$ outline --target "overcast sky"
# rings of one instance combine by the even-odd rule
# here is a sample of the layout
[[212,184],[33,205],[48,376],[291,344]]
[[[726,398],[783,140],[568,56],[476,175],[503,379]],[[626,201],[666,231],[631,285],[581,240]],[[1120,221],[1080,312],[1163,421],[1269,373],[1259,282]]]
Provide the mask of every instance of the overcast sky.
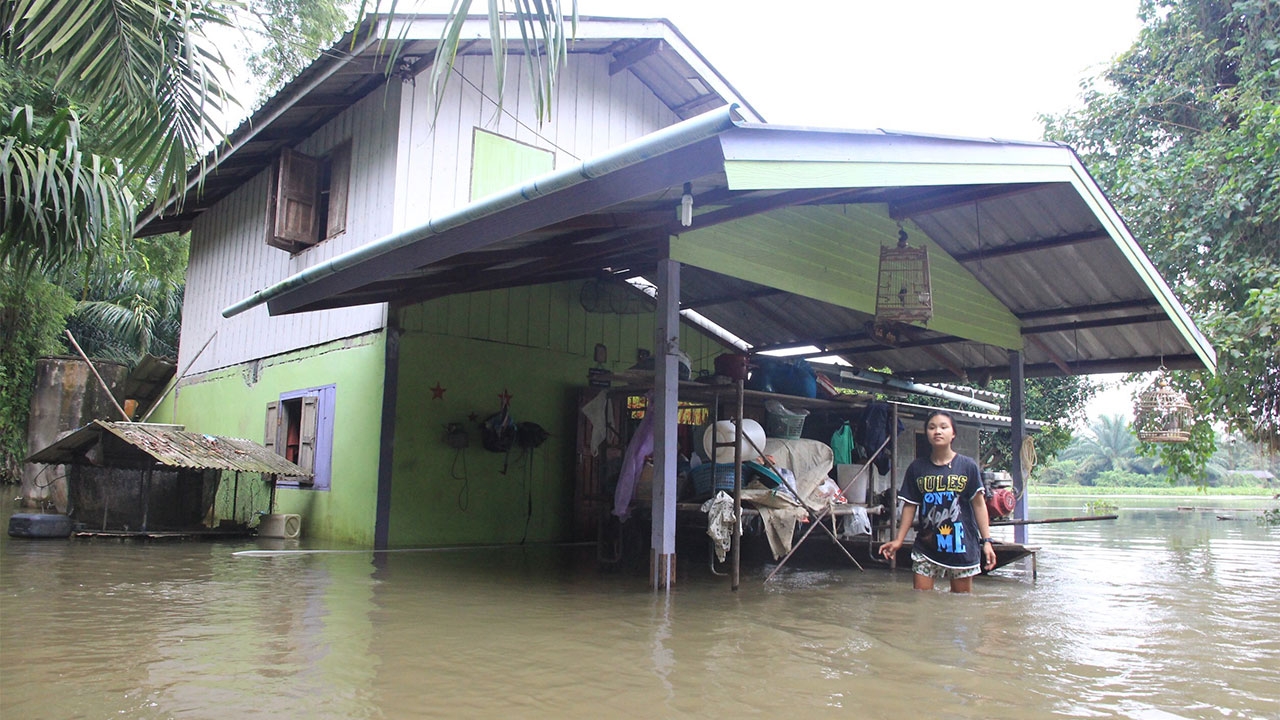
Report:
[[[1136,17],[1138,0],[878,0],[796,0],[787,3],[758,0],[579,0],[579,14],[618,17],[668,18],[768,122],[780,124],[906,130],[928,133],[1027,140],[1042,138],[1037,114],[1062,112],[1076,103],[1080,79],[1095,73],[1132,44],[1141,26]],[[425,0],[417,8],[426,12],[447,12],[449,2]]]

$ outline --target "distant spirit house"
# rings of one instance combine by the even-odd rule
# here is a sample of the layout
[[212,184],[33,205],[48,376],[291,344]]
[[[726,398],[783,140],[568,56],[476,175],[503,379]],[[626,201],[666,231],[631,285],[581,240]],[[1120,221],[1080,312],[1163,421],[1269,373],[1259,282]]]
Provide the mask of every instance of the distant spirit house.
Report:
[[[682,354],[696,375],[722,353],[813,345],[860,368],[885,368],[917,382],[1170,368],[1214,367],[1215,355],[1071,150],[1061,145],[770,126],[666,20],[582,18],[555,96],[555,119],[539,126],[515,81],[500,113],[495,111],[486,24],[470,22],[443,108],[435,114],[426,73],[444,17],[374,17],[355,40],[342,38],[234,132],[182,209],[151,208],[139,220],[139,233],[192,232],[179,368],[193,363],[171,403],[156,416],[204,432],[257,437],[316,475],[278,493],[280,510],[303,515],[307,536],[379,547],[566,540],[579,534],[574,468],[583,456],[577,421],[590,369],[626,369],[646,350],[656,361],[653,545],[658,560],[674,553],[668,503],[674,502],[676,372]],[[890,340],[875,324],[876,268],[880,247],[896,243],[901,232],[929,251],[933,313],[927,321],[899,326]],[[549,438],[514,468],[512,455],[480,448],[480,422],[503,411],[547,429]],[[586,284],[616,283],[640,275],[656,284],[655,311],[583,302]],[[381,35],[402,36],[409,69],[387,79]],[[739,339],[687,318],[691,309]],[[523,57],[512,54],[507,71],[521,78]],[[1020,397],[1015,394],[1015,433],[1022,432]]]

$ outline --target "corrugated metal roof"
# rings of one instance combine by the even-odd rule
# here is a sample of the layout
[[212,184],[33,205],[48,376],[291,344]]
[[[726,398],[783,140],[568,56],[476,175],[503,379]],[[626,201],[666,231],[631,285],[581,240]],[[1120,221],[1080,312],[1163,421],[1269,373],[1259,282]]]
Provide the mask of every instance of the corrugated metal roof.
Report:
[[[656,147],[677,126],[634,141],[644,160],[592,174],[587,182],[558,183],[527,198],[522,186],[449,212],[448,218],[475,217],[437,229],[438,218],[307,269],[235,305],[236,312],[266,300],[273,315],[379,302],[413,303],[454,294],[576,279],[623,278],[652,272],[669,236],[685,233],[672,209],[688,186],[696,200],[695,230],[707,223],[723,223],[746,232],[772,212],[797,206],[861,207],[886,223],[909,223],[932,240],[1017,319],[1026,376],[1216,367],[1215,354],[1071,149],[1058,144],[737,122],[712,138],[674,149]],[[810,343],[861,368],[884,368],[917,381],[979,380],[1010,375],[1009,345],[914,326],[890,347],[872,331],[873,315],[686,264],[680,301],[749,343],[755,351]],[[233,157],[205,180],[205,200],[180,214],[153,219],[148,233],[188,226],[195,214],[260,171],[281,146],[292,144],[384,81],[385,50],[373,44],[353,49],[348,35],[233,134],[228,146]],[[742,102],[726,81],[665,21],[597,19],[582,31],[570,51],[608,55],[613,71],[631,71],[682,117],[728,101]],[[414,28],[404,54],[428,60],[442,19],[407,17]],[[486,30],[478,27],[459,53],[487,52]],[[693,72],[711,87],[704,99],[688,80]]]
[[[449,252],[435,239],[408,242],[382,257],[363,249],[329,262],[343,271],[319,280],[294,276],[267,290],[282,290],[268,303],[272,314],[393,300],[414,302],[452,294],[578,278],[625,277],[652,272],[666,236],[683,233],[671,210],[690,178],[696,207],[694,230],[709,222],[724,222],[748,235],[756,219],[795,206],[862,207],[885,222],[909,222],[930,238],[1018,320],[1026,376],[1060,375],[1214,367],[1214,353],[1069,147],[1054,144],[926,137],[870,131],[780,128],[738,122],[711,140],[676,149],[533,201],[517,202],[483,219],[449,228]],[[924,382],[1009,377],[1010,359],[1006,348],[917,326],[891,347],[868,330],[875,316],[687,264],[682,271],[681,302],[750,344],[753,351],[811,344],[860,368],[891,368],[895,374]]]
[[108,467],[144,467],[158,465],[177,468],[212,469],[294,476],[309,476],[313,474],[254,441],[184,431],[183,426],[140,423],[123,423],[95,420],[29,457],[28,462],[51,464],[89,464]]

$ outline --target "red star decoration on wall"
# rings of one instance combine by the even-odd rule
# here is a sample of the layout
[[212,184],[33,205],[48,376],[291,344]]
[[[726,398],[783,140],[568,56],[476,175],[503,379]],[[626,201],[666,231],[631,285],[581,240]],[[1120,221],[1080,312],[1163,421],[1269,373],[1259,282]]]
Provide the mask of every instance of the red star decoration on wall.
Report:
[[443,396],[446,391],[446,388],[442,387],[438,381],[435,387],[430,388],[432,395],[432,399],[443,399]]
[[504,406],[509,405],[512,396],[505,387],[503,391],[498,396]]

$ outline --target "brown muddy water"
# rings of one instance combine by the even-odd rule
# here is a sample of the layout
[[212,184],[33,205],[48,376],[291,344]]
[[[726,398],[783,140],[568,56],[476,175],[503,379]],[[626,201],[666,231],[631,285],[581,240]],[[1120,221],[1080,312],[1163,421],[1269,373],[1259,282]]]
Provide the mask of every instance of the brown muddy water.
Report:
[[[550,718],[853,717],[866,718],[1280,718],[1280,529],[1258,526],[1257,511],[1276,503],[1236,498],[1155,500],[1121,498],[1118,521],[1035,526],[1030,541],[1042,547],[1035,580],[1024,567],[978,579],[972,596],[914,592],[908,571],[785,569],[770,585],[760,582],[769,568],[750,570],[736,594],[703,567],[681,566],[678,588],[667,594],[650,592],[643,576],[598,571],[591,548],[517,548],[373,554],[270,541],[236,543],[0,540],[0,717],[18,718]],[[1033,517],[1082,515],[1081,498],[1045,498],[1033,503]],[[319,552],[241,553],[277,549]],[[1214,510],[1176,510],[1189,503]]]

